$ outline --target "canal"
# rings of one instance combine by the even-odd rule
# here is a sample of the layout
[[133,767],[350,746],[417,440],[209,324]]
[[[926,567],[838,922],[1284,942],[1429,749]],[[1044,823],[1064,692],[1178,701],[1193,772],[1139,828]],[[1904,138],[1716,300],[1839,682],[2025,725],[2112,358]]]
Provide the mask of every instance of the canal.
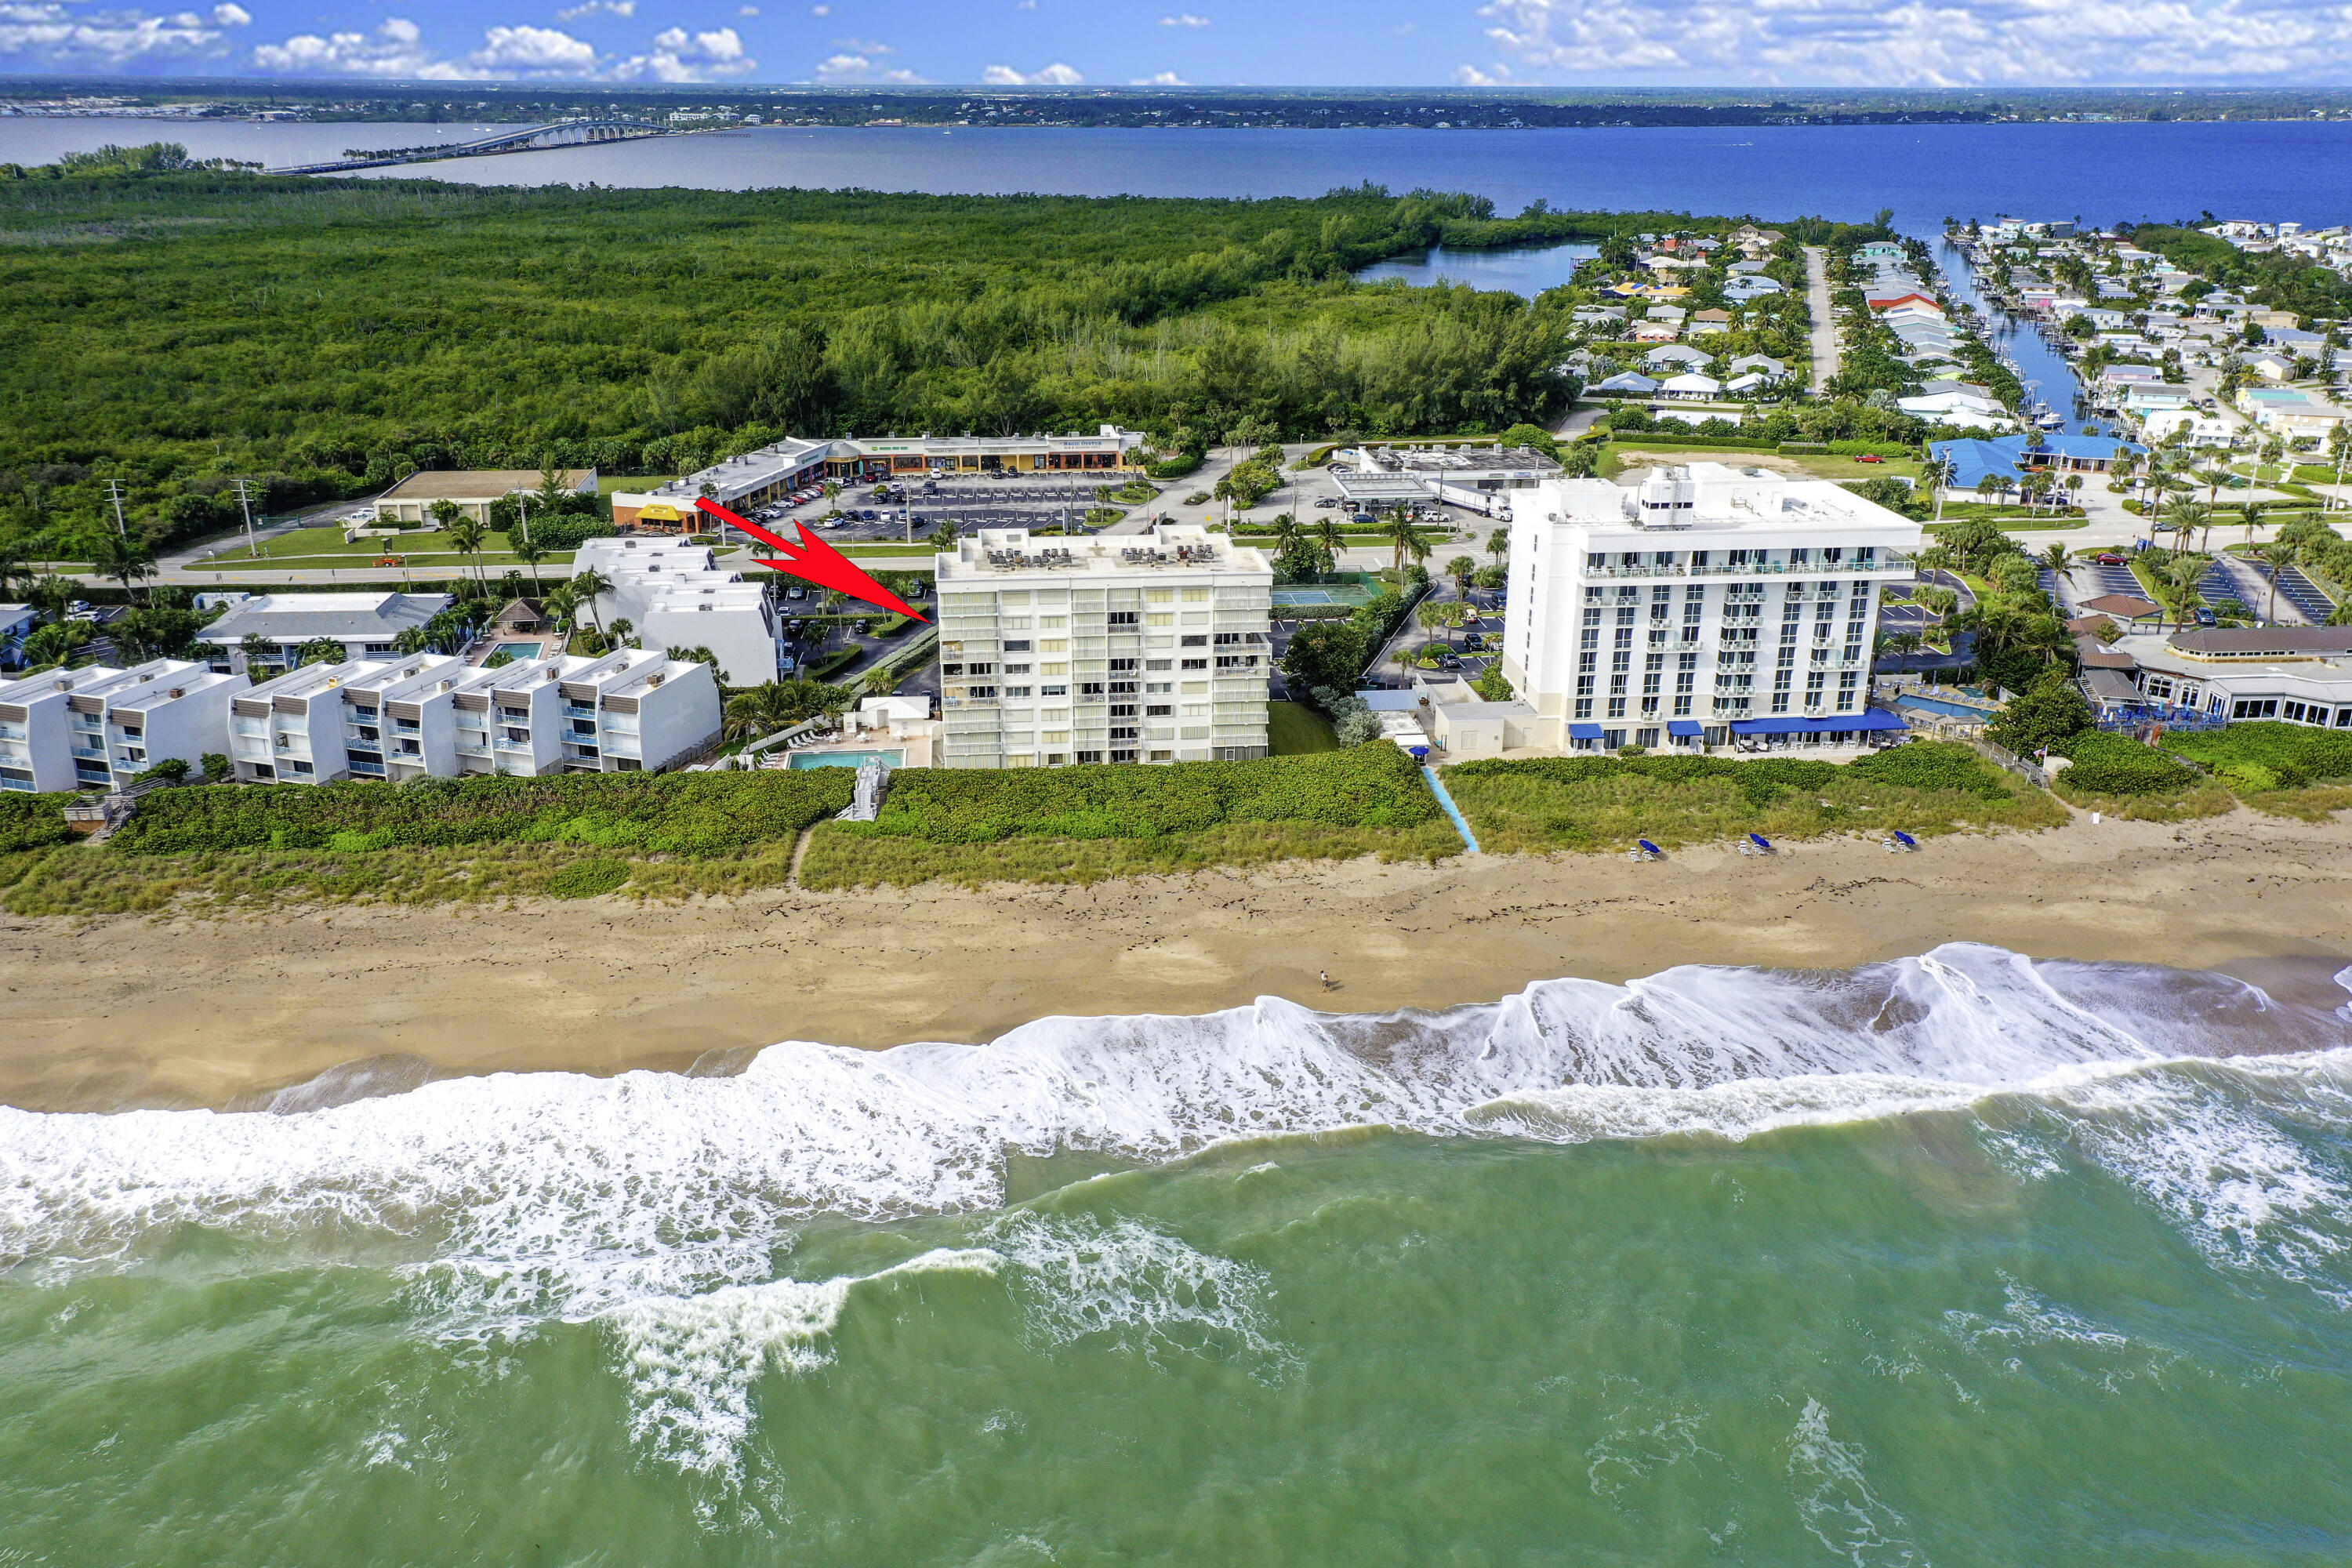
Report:
[[2079,432],[2083,425],[2075,411],[2083,385],[2071,363],[2046,343],[2032,325],[2003,311],[1978,289],[1969,263],[1961,249],[1938,236],[1928,237],[1953,298],[1975,306],[1986,326],[1993,347],[2005,356],[2026,387],[2028,402],[2038,399],[2066,419],[2062,429]]

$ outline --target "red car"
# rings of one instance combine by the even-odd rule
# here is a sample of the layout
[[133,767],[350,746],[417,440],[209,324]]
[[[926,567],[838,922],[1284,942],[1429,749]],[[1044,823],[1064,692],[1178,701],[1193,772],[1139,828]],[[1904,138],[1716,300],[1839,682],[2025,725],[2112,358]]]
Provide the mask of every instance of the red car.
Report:
[[2095,563],[2102,565],[2123,565],[2126,563],[2126,559],[2122,554],[2112,552],[2098,553],[2093,558]]
[[1871,454],[1857,455],[1853,459],[1856,463],[1868,464],[1881,464],[1885,459],[1876,455]]

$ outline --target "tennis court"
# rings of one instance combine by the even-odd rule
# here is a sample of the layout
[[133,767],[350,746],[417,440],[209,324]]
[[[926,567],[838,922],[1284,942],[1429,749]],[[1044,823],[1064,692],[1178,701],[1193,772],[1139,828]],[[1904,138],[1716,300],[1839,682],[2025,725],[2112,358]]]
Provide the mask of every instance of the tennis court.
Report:
[[1371,602],[1375,591],[1360,584],[1344,583],[1328,584],[1297,584],[1276,587],[1272,590],[1272,605],[1277,613],[1286,609],[1311,608],[1356,608]]

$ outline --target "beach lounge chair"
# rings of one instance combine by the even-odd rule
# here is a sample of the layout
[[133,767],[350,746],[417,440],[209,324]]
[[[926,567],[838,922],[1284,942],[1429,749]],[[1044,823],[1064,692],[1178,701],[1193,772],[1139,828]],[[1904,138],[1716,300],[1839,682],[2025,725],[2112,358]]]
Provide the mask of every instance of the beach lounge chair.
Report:
[[1894,830],[1892,838],[1887,842],[1887,847],[1890,852],[1916,852],[1918,847],[1917,841],[1911,836],[1900,830]]
[[1661,849],[1646,838],[1637,839],[1636,847],[1629,853],[1629,858],[1638,861],[1654,860],[1662,860],[1664,857]]
[[1773,845],[1761,836],[1752,832],[1747,835],[1747,841],[1741,845],[1741,853],[1748,855],[1769,855],[1775,852]]

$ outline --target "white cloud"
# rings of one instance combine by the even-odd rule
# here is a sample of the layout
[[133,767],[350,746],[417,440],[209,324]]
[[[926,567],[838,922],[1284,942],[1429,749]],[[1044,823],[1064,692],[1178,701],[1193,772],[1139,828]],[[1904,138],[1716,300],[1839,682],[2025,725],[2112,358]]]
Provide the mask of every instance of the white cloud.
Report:
[[498,79],[521,77],[689,82],[741,75],[756,68],[734,29],[725,27],[691,34],[673,26],[654,37],[646,53],[618,58],[599,54],[592,45],[561,30],[524,25],[498,25],[486,29],[481,47],[459,59],[443,58],[426,46],[415,23],[394,16],[370,35],[354,31],[299,35],[255,49],[255,66],[276,73],[364,76],[428,79]]
[[1211,26],[1210,19],[1189,13],[1181,13],[1171,16],[1164,16],[1159,19],[1159,25],[1167,27],[1182,27],[1198,28]]
[[878,83],[919,84],[926,79],[909,70],[884,68],[867,55],[844,51],[817,63],[814,79],[820,83]]
[[615,80],[652,79],[668,82],[690,82],[743,75],[756,68],[758,62],[746,55],[740,37],[731,26],[688,34],[683,28],[672,26],[655,36],[649,52],[614,62],[604,73]]
[[597,15],[608,15],[624,18],[633,17],[638,0],[583,0],[583,3],[559,10],[555,14],[559,21],[572,21]]
[[747,5],[739,7],[737,13],[738,16],[746,18],[756,17],[761,14],[758,6]]
[[1038,9],[1038,0],[1018,0],[1015,9],[1027,11]]
[[597,68],[598,58],[593,47],[558,29],[522,26],[494,26],[486,31],[484,46],[469,57],[469,63],[487,72],[511,71],[526,75],[590,75]]
[[226,53],[226,29],[249,24],[251,16],[236,4],[217,5],[208,17],[189,10],[167,16],[132,9],[78,13],[53,0],[11,0],[0,4],[0,58],[23,56],[44,67],[121,65],[149,58],[219,58]]
[[1466,63],[1457,66],[1454,74],[1456,85],[1470,87],[1496,87],[1508,84],[1513,78],[1508,67],[1496,62],[1490,72]]
[[1003,65],[992,64],[983,70],[981,80],[987,85],[1007,86],[1037,85],[1071,86],[1083,84],[1085,79],[1078,71],[1065,63],[1055,62],[1034,73],[1024,73]]
[[811,15],[815,17],[823,18],[831,16],[831,6],[827,5],[817,5],[811,7]]
[[837,49],[869,55],[887,54],[895,51],[890,45],[877,41],[862,40],[853,37],[832,39],[834,45]]
[[1164,70],[1150,77],[1132,79],[1129,85],[1139,86],[1181,87],[1190,85],[1173,70]]
[[462,66],[437,59],[423,44],[421,31],[409,18],[389,17],[372,35],[354,31],[294,35],[278,43],[257,46],[252,56],[253,65],[275,73],[348,75],[429,79],[464,79],[471,75]]
[[1974,5],[1953,0],[1903,0],[1880,9],[1848,0],[1768,0],[1761,5],[1719,0],[1494,0],[1479,11],[1502,50],[1529,68],[1561,74],[1678,74],[1696,80],[1889,86],[2146,83],[2245,79],[2332,80],[2352,67],[2352,6],[2295,0],[2000,0]]

